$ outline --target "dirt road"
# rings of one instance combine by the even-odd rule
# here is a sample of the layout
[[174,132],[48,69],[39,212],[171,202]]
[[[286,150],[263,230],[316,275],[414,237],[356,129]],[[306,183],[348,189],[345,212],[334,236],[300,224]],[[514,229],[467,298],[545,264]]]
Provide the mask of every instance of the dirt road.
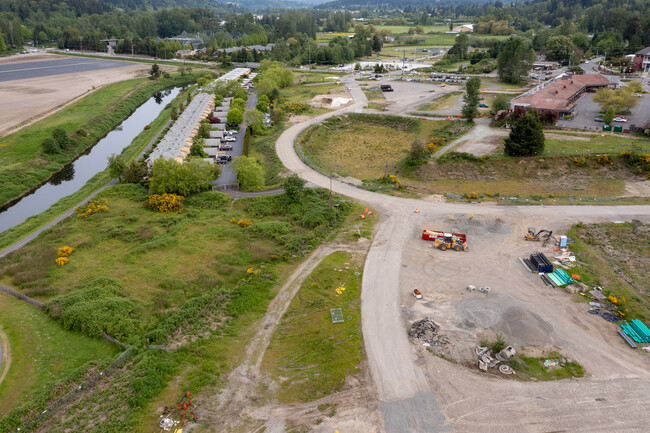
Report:
[[[467,368],[438,360],[433,367],[417,356],[407,338],[399,283],[407,276],[420,272],[415,265],[412,269],[404,254],[408,245],[418,235],[422,222],[419,218],[434,220],[452,215],[491,218],[507,217],[511,221],[555,220],[574,221],[628,220],[635,218],[644,221],[650,220],[649,206],[504,207],[488,204],[465,204],[435,203],[389,196],[358,189],[334,180],[332,190],[378,209],[383,215],[375,230],[376,234],[368,254],[364,271],[362,299],[362,321],[364,341],[371,373],[377,389],[387,432],[434,432],[450,430],[452,426],[460,431],[475,431],[490,419],[498,419],[494,431],[548,431],[549,426],[561,424],[563,417],[572,419],[570,431],[616,431],[627,418],[626,411],[619,410],[603,415],[597,404],[583,405],[589,416],[582,412],[582,424],[578,424],[575,410],[567,402],[572,394],[576,399],[581,387],[588,387],[584,381],[561,381],[556,388],[546,386],[548,391],[563,397],[543,403],[545,415],[558,414],[545,419],[538,412],[534,416],[519,407],[520,398],[506,398],[510,395],[534,394],[525,384],[513,381],[499,382],[498,403],[493,402],[493,380],[481,380],[476,386]],[[353,79],[347,77],[343,80],[350,88],[356,103],[343,109],[324,114],[289,128],[276,141],[276,151],[285,166],[308,181],[325,188],[329,187],[330,179],[306,166],[295,153],[293,143],[302,130],[331,116],[361,109],[366,103],[365,96]],[[621,385],[612,378],[603,378],[599,384],[600,394],[614,401],[620,393]],[[650,377],[635,381],[634,393],[650,398]],[[462,276],[468,272],[455,265],[452,276]],[[604,421],[591,423],[590,416],[593,412],[595,419]],[[444,406],[440,410],[439,399],[444,397]],[[443,371],[440,362],[450,373]],[[501,416],[497,416],[494,409],[498,409]],[[420,214],[413,214],[417,207]],[[613,405],[620,410],[621,404]]]

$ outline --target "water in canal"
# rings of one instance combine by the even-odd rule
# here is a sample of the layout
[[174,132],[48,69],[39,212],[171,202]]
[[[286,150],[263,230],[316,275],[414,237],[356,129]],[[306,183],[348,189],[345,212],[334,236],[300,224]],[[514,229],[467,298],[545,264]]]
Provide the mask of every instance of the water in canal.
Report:
[[59,200],[76,192],[84,186],[93,176],[107,167],[107,158],[112,154],[118,154],[133,141],[133,139],[143,131],[144,126],[155,120],[166,105],[174,99],[182,88],[174,88],[156,94],[134,111],[134,113],[109,133],[87,152],[54,176],[48,182],[6,209],[0,211],[0,233],[5,231],[23,222],[28,218],[43,212],[49,208]]

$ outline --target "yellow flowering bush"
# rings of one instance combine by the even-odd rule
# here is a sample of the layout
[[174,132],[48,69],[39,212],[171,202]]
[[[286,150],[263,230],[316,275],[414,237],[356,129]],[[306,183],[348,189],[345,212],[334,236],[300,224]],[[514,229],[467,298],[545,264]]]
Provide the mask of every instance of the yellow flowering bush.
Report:
[[587,164],[587,159],[584,157],[581,158],[575,157],[574,156],[573,161],[578,167],[585,167]]
[[299,114],[305,111],[307,107],[305,104],[294,102],[287,101],[282,104],[279,107],[282,111],[289,112],[296,114]]
[[241,217],[238,221],[237,219],[233,217],[231,220],[231,222],[238,224],[240,227],[245,228],[251,225],[252,223],[250,219],[241,219]]
[[339,286],[341,287],[337,287],[335,290],[337,294],[336,295],[337,297],[343,294],[344,291],[346,290],[344,286]]
[[58,257],[55,261],[57,265],[62,266],[63,266],[69,262],[69,259],[66,257]]
[[428,149],[430,153],[434,153],[437,149],[443,146],[444,146],[446,140],[444,137],[440,137],[436,138],[437,137],[432,137],[427,145],[427,149]]
[[596,155],[595,158],[597,163],[601,165],[613,165],[613,161],[611,159],[609,155]]
[[259,273],[259,270],[255,270],[251,267],[252,268],[248,268],[247,271],[248,274],[255,274]]
[[108,200],[105,198],[89,201],[85,206],[76,207],[75,210],[78,219],[84,219],[93,214],[108,211]]
[[478,198],[478,194],[474,192],[470,192],[472,193],[463,194],[465,195],[463,197],[467,199],[476,199]]
[[394,175],[390,175],[386,176],[382,175],[378,180],[382,183],[387,183],[393,185],[397,189],[401,189],[404,187],[403,186],[400,180]]
[[153,210],[156,210],[163,213],[169,213],[171,212],[182,213],[182,209],[184,200],[184,197],[174,194],[170,194],[166,193],[161,195],[157,194],[153,194],[149,196],[146,203],[146,207]]
[[74,248],[66,245],[59,248],[58,249],[58,257],[68,257],[74,250]]

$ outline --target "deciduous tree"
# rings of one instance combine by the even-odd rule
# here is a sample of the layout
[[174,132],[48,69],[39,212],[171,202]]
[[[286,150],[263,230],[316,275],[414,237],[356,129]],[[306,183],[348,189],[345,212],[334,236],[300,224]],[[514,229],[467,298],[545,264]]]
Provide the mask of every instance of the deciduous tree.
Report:
[[476,77],[472,77],[467,81],[466,86],[466,91],[463,97],[464,102],[464,106],[462,108],[462,116],[466,119],[468,123],[474,123],[474,119],[478,114],[479,92],[481,83],[480,78]]

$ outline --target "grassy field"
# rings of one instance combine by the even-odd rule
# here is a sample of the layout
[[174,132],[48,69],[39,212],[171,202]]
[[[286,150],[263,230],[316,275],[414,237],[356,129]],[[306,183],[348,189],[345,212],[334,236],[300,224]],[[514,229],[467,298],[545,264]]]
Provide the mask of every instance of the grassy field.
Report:
[[[336,252],[324,259],[305,281],[275,333],[264,358],[263,367],[278,383],[277,400],[281,403],[289,403],[313,401],[343,389],[348,376],[358,372],[362,358],[361,314],[360,305],[363,257],[345,252]],[[332,323],[329,311],[333,308],[342,308],[345,323]]]
[[321,126],[309,128],[299,136],[297,142],[300,143],[299,150],[310,164],[325,172],[331,170],[342,176],[351,176],[361,179],[375,179],[384,174],[386,163],[391,174],[397,170],[400,162],[407,154],[414,139],[419,137],[426,139],[444,134],[451,123],[445,121],[425,120],[354,114],[343,117],[330,119]]
[[638,150],[647,153],[650,149],[650,140],[635,137],[621,136],[610,134],[576,134],[557,132],[545,131],[546,137],[544,155],[575,155],[598,154],[618,154],[622,151]]
[[[393,26],[391,25],[373,25],[377,31],[386,30],[390,30],[392,35],[408,35],[408,28],[413,28],[416,26],[402,25]],[[444,33],[449,31],[449,24],[436,24],[434,25],[429,25],[423,26],[424,34],[433,33]],[[454,23],[454,26],[458,26],[467,23]]]
[[650,243],[650,226],[636,222],[620,224],[611,223],[593,224],[577,224],[567,234],[577,242],[570,245],[570,249],[575,252],[577,260],[572,268],[566,271],[570,274],[577,274],[581,276],[581,282],[593,286],[603,286],[603,293],[626,300],[613,311],[622,311],[627,319],[640,319],[647,323],[650,318],[650,294],[647,290],[650,286],[650,276],[647,271],[650,261],[650,251],[647,247]]
[[[157,91],[167,87],[191,81],[197,77],[174,74],[172,78],[153,81],[144,78],[124,81],[108,85],[94,92],[62,110],[32,125],[26,127],[0,140],[0,183],[4,186],[0,191],[0,203],[3,203],[38,185],[83,151],[90,147],[130,114]],[[70,135],[83,125],[89,136],[75,135],[76,144],[56,155],[46,155],[41,152],[41,141],[50,134],[54,128],[61,127]]]
[[295,102],[307,103],[314,97],[318,95],[336,93],[344,91],[344,87],[338,84],[330,83],[331,84],[313,85],[306,86],[304,85],[292,86],[284,88],[280,90],[280,98],[283,98],[288,101]]
[[294,71],[294,84],[298,85],[301,84],[307,84],[324,83],[331,82],[335,81],[340,78],[343,74],[339,72],[328,71],[322,72],[317,71],[301,72]]
[[[51,420],[30,431],[62,432],[72,428],[78,431],[158,431],[150,428],[135,428],[158,409],[149,406],[151,400],[164,394],[172,404],[175,390],[189,388],[195,393],[219,386],[219,377],[231,368],[241,355],[241,348],[250,334],[252,323],[263,315],[278,286],[278,275],[296,264],[291,257],[302,257],[344,222],[354,206],[335,197],[339,206],[333,211],[328,210],[327,191],[306,190],[300,202],[290,203],[284,195],[236,201],[231,207],[228,196],[212,191],[187,199],[182,213],[163,214],[144,208],[146,191],[137,185],[119,185],[101,193],[108,201],[108,211],[91,215],[88,219],[69,218],[43,234],[26,247],[3,258],[0,263],[3,282],[46,302],[59,295],[68,295],[48,304],[53,317],[89,333],[96,328],[137,345],[135,357],[104,385],[88,391],[53,414]],[[0,421],[0,428],[15,428],[30,412],[43,410],[52,397],[49,390],[46,394],[28,401],[13,401],[11,407],[22,406]],[[66,266],[55,266],[56,248],[65,244],[75,247]],[[170,353],[146,349],[146,341],[176,349]],[[78,381],[69,379],[61,387],[74,387]],[[172,378],[179,382],[169,385],[170,394],[163,392]],[[252,224],[244,229],[243,220],[250,220]],[[108,313],[119,305],[118,313]],[[81,308],[90,302],[93,307]]]
[[0,417],[29,394],[40,390],[44,387],[60,380],[71,371],[82,366],[89,361],[105,361],[113,358],[121,349],[114,345],[99,340],[95,340],[78,332],[67,331],[60,325],[51,320],[45,313],[34,306],[0,292],[0,327],[8,337],[12,359],[11,366],[4,380],[0,385]]
[[428,103],[421,106],[417,107],[417,110],[422,111],[435,111],[446,110],[454,108],[459,106],[459,98],[461,98],[464,92],[460,91],[452,91],[454,92],[447,93],[435,99]]
[[490,90],[524,90],[525,83],[512,84],[503,82],[497,78],[491,77],[481,77],[481,84],[488,83],[492,85],[498,86],[498,89],[491,86],[481,86],[481,90],[484,91],[489,92]]
[[[53,219],[75,206],[85,198],[111,180],[108,169],[98,173],[85,184],[80,190],[73,194],[60,200],[46,211],[40,214],[30,217],[26,221],[15,227],[0,234],[0,249],[12,244]],[[182,101],[184,101],[191,88],[185,91],[180,93],[170,105],[164,109],[156,119],[150,123],[150,129],[142,131],[133,141],[129,146],[122,151],[122,155],[127,162],[136,158],[139,154],[163,127],[170,117],[172,107],[178,107]]]

